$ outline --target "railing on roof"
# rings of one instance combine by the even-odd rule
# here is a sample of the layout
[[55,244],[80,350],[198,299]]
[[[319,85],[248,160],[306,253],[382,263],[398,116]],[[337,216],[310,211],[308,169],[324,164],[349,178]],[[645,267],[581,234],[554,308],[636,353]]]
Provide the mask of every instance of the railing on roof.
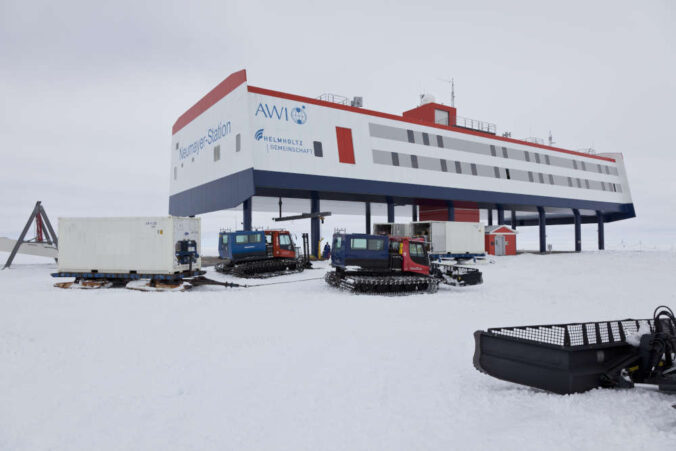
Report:
[[589,147],[591,148],[584,148],[576,149],[577,152],[585,153],[593,155],[596,155],[597,153],[594,148]]
[[475,130],[495,135],[496,133],[496,125],[493,123],[457,116],[456,119],[456,126],[459,127]]
[[330,93],[325,93],[316,98],[319,100],[344,105],[351,105],[350,99],[344,96],[334,94]]

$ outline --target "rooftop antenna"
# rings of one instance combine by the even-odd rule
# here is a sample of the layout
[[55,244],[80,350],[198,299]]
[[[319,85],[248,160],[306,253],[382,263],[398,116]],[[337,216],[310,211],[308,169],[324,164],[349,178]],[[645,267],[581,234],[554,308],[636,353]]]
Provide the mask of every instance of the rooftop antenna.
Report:
[[552,146],[556,143],[553,140],[553,138],[551,130],[549,132],[548,140],[549,146]]
[[439,78],[439,80],[440,80],[451,85],[451,106],[455,108],[455,101],[454,82],[454,78],[452,77],[449,79],[445,79]]

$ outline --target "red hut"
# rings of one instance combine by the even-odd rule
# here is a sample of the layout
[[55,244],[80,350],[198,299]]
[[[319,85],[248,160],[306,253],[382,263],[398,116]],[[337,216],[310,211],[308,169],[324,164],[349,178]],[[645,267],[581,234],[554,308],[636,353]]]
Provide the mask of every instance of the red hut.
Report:
[[516,231],[510,227],[505,225],[496,225],[494,226],[487,226],[485,229],[485,247],[488,254],[499,256],[504,255],[516,255]]

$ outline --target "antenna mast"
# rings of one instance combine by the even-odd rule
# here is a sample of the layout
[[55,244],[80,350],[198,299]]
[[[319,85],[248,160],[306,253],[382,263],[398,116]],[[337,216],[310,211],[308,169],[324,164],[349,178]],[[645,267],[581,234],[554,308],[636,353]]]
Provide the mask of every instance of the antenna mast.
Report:
[[454,82],[454,78],[452,77],[449,79],[445,79],[439,78],[439,80],[450,84],[451,86],[451,106],[455,108],[455,99]]

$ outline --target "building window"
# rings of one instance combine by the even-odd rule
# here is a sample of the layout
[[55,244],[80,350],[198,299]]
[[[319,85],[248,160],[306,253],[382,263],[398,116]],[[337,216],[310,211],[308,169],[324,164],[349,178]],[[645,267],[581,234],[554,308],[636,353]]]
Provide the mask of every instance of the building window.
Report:
[[458,174],[462,174],[462,170],[461,165],[459,161],[456,161],[455,163],[456,173]]
[[220,160],[220,145],[216,146],[215,146],[213,150],[213,160],[216,161]]
[[444,148],[443,139],[444,138],[440,135],[437,135],[437,143],[438,147],[443,148]]
[[511,170],[507,168],[505,169],[506,173],[506,177],[509,181],[511,178],[510,171]]
[[576,160],[572,160],[573,164],[573,168],[576,170],[578,169],[577,162]]
[[408,142],[411,143],[415,143],[415,141],[414,132],[411,130],[407,130],[407,134]]
[[392,165],[395,166],[399,166],[399,158],[397,153],[396,152],[392,152]]
[[447,167],[447,163],[445,159],[440,159],[441,167],[442,172],[447,172],[448,168]]
[[179,148],[179,144],[177,141],[176,146],[176,150],[180,149]]
[[571,177],[567,177],[568,185],[569,187],[573,187],[572,177],[571,179]]
[[534,153],[535,161],[535,162],[539,164],[540,162],[540,155],[538,153]]
[[423,140],[423,144],[425,145],[429,145],[429,135],[428,133],[424,133],[422,134]]
[[494,167],[494,174],[495,178],[500,178],[500,171],[498,167]]
[[586,171],[586,167],[585,162],[582,161],[581,164],[581,169],[584,171]]
[[603,172],[602,167],[599,163],[597,166],[598,166],[598,172],[601,173]]
[[509,158],[508,156],[507,149],[506,147],[502,147],[502,150],[503,158],[507,159]]
[[322,143],[318,141],[314,141],[313,143],[314,151],[314,155],[317,157],[323,157],[323,152]]
[[530,155],[528,151],[524,151],[525,160],[528,162],[530,162]]
[[442,110],[438,109],[435,109],[435,124],[446,125],[446,126],[450,125],[449,120],[449,112],[447,111]]
[[590,184],[588,179],[585,179],[585,183],[586,189],[590,189]]
[[529,170],[528,175],[529,182],[534,182],[533,172],[530,171]]
[[544,178],[543,173],[538,173],[539,183],[544,184]]
[[241,134],[238,133],[236,136],[236,152],[239,152],[241,149]]
[[471,171],[472,175],[476,176],[477,174],[477,165],[473,163],[471,163]]
[[411,164],[412,168],[418,168],[418,160],[417,155],[410,155],[411,159]]
[[495,157],[497,154],[496,155],[496,150],[494,145],[490,145],[490,148],[491,156]]
[[548,165],[552,164],[550,163],[550,159],[549,155],[545,155],[545,163]]
[[554,179],[552,174],[549,174],[548,179],[549,177],[549,183],[552,185],[554,185]]
[[609,166],[605,166],[605,172],[606,174],[610,174]]

